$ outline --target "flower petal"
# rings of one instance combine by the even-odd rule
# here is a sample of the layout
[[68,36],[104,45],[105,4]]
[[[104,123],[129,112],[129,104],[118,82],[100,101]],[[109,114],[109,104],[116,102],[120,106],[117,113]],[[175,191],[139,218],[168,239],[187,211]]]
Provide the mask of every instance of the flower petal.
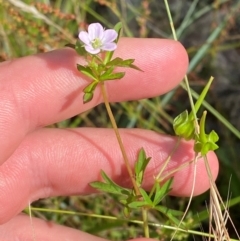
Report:
[[102,50],[111,51],[115,50],[117,48],[117,44],[113,42],[111,43],[105,43],[101,48]]
[[79,36],[79,38],[83,43],[88,45],[89,43],[90,45],[89,34],[87,32],[83,31],[82,30],[79,34],[78,38]]
[[95,49],[90,45],[86,45],[85,48],[86,51],[92,54],[98,54],[100,52],[100,48]]
[[112,42],[116,39],[118,35],[116,31],[113,29],[107,29],[109,30],[105,30],[104,33],[102,40],[103,43],[107,43]]
[[89,37],[90,41],[95,40],[93,39],[99,38],[101,39],[103,35],[104,31],[104,30],[101,24],[99,23],[93,23],[89,25],[88,30]]

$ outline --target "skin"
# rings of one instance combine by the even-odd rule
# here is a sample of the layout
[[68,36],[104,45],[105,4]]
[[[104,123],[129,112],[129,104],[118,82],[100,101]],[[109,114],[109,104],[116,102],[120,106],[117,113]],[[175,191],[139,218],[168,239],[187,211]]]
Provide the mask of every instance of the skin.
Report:
[[[100,180],[99,172],[101,168],[117,182],[126,186],[130,183],[115,136],[111,129],[98,128],[58,129],[43,128],[46,126],[63,120],[90,109],[103,102],[99,89],[96,90],[93,100],[86,104],[82,104],[82,91],[89,81],[76,70],[76,63],[84,64],[84,60],[77,56],[74,50],[67,48],[46,53],[22,58],[2,63],[0,67],[0,151],[0,240],[17,240],[21,241],[32,240],[32,228],[29,221],[29,217],[19,214],[30,202],[43,198],[61,195],[80,195],[94,193],[93,189],[87,184],[92,181]],[[134,58],[137,66],[144,70],[143,73],[135,70],[125,69],[126,75],[121,81],[109,81],[106,86],[110,102],[128,101],[158,96],[171,90],[179,84],[187,70],[188,64],[188,58],[186,52],[180,43],[171,40],[122,38],[114,55],[124,58]],[[153,157],[147,170],[144,184],[147,189],[153,182],[153,177],[172,149],[176,142],[176,138],[141,129],[121,129],[121,135],[132,166],[140,148],[144,147],[148,156]],[[40,220],[34,219],[33,223],[36,235],[36,240],[90,240],[97,241],[102,239],[76,230]],[[189,196],[192,190],[193,174],[193,166],[189,166],[176,173],[174,179],[172,195],[181,196]],[[182,141],[179,148],[171,160],[167,170],[175,168],[181,164],[193,159],[194,155],[191,142]],[[196,184],[194,190],[194,195],[200,194],[210,188],[203,160],[199,160],[197,164]],[[208,157],[213,176],[216,178],[218,171],[218,160],[214,153],[209,153]],[[140,241],[145,239],[139,238],[135,241]]]

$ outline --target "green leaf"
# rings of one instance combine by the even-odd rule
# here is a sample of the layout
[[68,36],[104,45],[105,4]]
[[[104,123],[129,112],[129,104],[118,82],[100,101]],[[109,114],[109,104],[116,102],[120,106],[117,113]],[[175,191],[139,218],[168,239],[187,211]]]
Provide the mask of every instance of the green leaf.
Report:
[[126,59],[128,60],[124,60],[119,64],[116,66],[123,67],[127,67],[135,69],[143,72],[140,68],[135,65],[131,64],[136,60],[134,59]]
[[119,73],[114,73],[109,75],[105,75],[105,74],[101,76],[100,77],[100,81],[105,81],[119,79],[123,78],[125,74],[125,72],[117,72]]
[[137,209],[143,207],[149,206],[149,204],[145,201],[134,201],[128,204],[129,209],[130,208],[134,208]]
[[105,182],[106,183],[97,181],[95,182],[91,182],[90,185],[95,188],[101,191],[115,194],[124,195],[130,195],[131,193],[132,192],[128,189],[122,187],[118,185],[113,181],[109,178],[105,172],[101,170],[101,175]]
[[83,98],[83,102],[84,104],[90,102],[91,101],[93,97],[93,93],[92,92],[90,93],[84,93]]
[[[180,212],[178,211],[169,209],[169,208],[162,206],[157,206],[153,209],[155,209],[162,213],[163,214],[171,221],[175,224],[177,225],[175,226],[179,226],[180,221],[179,219],[175,217],[173,213],[175,213],[175,216],[177,212]],[[182,215],[182,212],[181,213]]]
[[112,66],[108,68],[107,69],[102,75],[101,73],[100,79],[101,81],[101,78],[105,78],[110,75],[111,75],[114,69],[114,66]]
[[136,59],[127,59],[123,61],[122,60],[121,66],[125,67],[129,67],[135,60]]
[[155,206],[160,203],[163,198],[171,191],[171,187],[173,180],[173,178],[168,179],[160,188],[160,183],[158,184],[157,182],[155,194],[153,202],[154,206]]
[[128,66],[131,68],[142,72],[144,72],[144,71],[135,65],[132,64]]
[[124,197],[123,195],[120,199],[120,202],[125,205],[128,206],[128,204],[136,201],[141,197],[136,196],[134,191],[133,190],[129,190],[128,188],[128,192]]
[[136,181],[139,187],[140,187],[142,183],[145,170],[151,158],[146,158],[146,154],[143,148],[142,147],[138,155],[138,159],[135,164],[134,169],[135,169],[135,173]]
[[82,73],[87,76],[96,81],[98,81],[97,77],[95,76],[93,71],[92,70],[89,66],[85,66],[78,64],[77,65],[77,69]]
[[153,203],[151,199],[145,190],[141,188],[139,188],[140,192],[141,193],[144,200],[146,202],[148,206],[152,207],[153,205]]
[[106,66],[119,66],[119,63],[120,65],[123,61],[123,59],[119,57],[117,57],[115,58],[106,64]]
[[124,60],[121,58],[118,57],[114,59],[107,63],[106,66],[124,67],[132,68],[143,72],[141,69],[136,66],[132,64],[135,60],[134,59],[130,59]]
[[91,82],[90,84],[86,86],[83,90],[84,93],[92,93],[95,89],[98,83],[96,82]]
[[76,52],[81,56],[86,56],[87,54],[87,52],[83,46],[83,43],[79,40],[77,40],[75,47]]

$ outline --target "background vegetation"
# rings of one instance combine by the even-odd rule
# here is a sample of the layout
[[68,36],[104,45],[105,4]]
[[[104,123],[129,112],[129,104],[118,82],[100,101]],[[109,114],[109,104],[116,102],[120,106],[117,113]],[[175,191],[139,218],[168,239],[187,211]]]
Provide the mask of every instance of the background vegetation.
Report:
[[[231,123],[227,128],[222,122],[223,118],[213,113],[208,115],[208,129],[214,129],[220,136],[220,148],[217,152],[221,164],[219,177],[217,183],[220,193],[225,201],[227,197],[231,177],[230,194],[230,212],[236,227],[239,227],[240,177],[239,157],[240,153],[240,70],[239,66],[240,54],[240,0],[184,0],[180,1],[168,0],[179,39],[186,48],[190,57],[189,76],[191,87],[199,93],[211,75],[216,78],[208,96],[208,101],[212,107],[223,115]],[[134,37],[163,38],[171,38],[171,32],[163,0],[64,0],[42,0],[38,1],[30,0],[0,0],[0,61],[47,51],[63,47],[67,42],[75,43],[79,30],[85,29],[90,22],[100,22],[109,29],[120,20],[124,27],[124,36]],[[115,116],[119,127],[130,128],[144,128],[154,130],[162,133],[173,134],[172,125],[172,119],[189,106],[186,91],[180,86],[166,95],[148,100],[135,101],[128,103],[118,103],[113,105]],[[120,220],[116,221],[79,215],[70,215],[62,213],[34,211],[33,215],[115,240],[121,240],[142,235],[142,228],[136,224]],[[121,206],[115,201],[115,197],[106,194],[94,196],[82,197],[61,197],[38,201],[32,206],[51,209],[61,209],[90,214],[95,214],[115,216],[122,218]],[[59,127],[79,127],[83,126],[92,127],[111,127],[103,104],[92,110],[55,125]],[[186,222],[191,229],[203,229],[207,231],[207,221],[205,201],[209,199],[206,193],[193,199]],[[173,231],[152,226],[152,233],[157,237],[166,238],[170,236]],[[171,203],[172,207],[179,210],[184,210],[188,200],[171,197]],[[158,213],[152,212],[150,216],[150,221],[165,224],[166,222]],[[191,236],[180,232],[175,239],[193,240]],[[138,213],[134,213],[132,219],[138,219]],[[198,223],[197,212],[200,214]],[[202,227],[198,226],[200,221]]]

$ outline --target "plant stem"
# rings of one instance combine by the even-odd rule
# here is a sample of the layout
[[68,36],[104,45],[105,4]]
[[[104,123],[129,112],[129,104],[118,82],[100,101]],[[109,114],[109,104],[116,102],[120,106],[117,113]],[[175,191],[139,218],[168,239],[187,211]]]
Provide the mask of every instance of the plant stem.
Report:
[[[104,82],[102,82],[100,83],[101,91],[108,114],[112,125],[117,139],[120,147],[127,170],[132,182],[134,190],[137,196],[141,196],[141,194],[138,186],[135,179],[126,153],[117,125],[110,106],[107,95],[105,87]],[[147,209],[143,207],[141,210],[142,210],[143,225],[144,233],[146,238],[149,238],[148,216],[148,211]]]
[[143,225],[144,230],[144,234],[146,238],[149,238],[150,237],[149,234],[148,218],[148,210],[146,208],[142,208]]
[[136,195],[140,195],[139,187],[138,187],[132,171],[123,143],[119,132],[118,128],[109,103],[105,87],[104,82],[100,82],[101,91],[108,114],[112,125],[118,142],[123,156],[124,162],[126,166],[127,170],[132,182]]

